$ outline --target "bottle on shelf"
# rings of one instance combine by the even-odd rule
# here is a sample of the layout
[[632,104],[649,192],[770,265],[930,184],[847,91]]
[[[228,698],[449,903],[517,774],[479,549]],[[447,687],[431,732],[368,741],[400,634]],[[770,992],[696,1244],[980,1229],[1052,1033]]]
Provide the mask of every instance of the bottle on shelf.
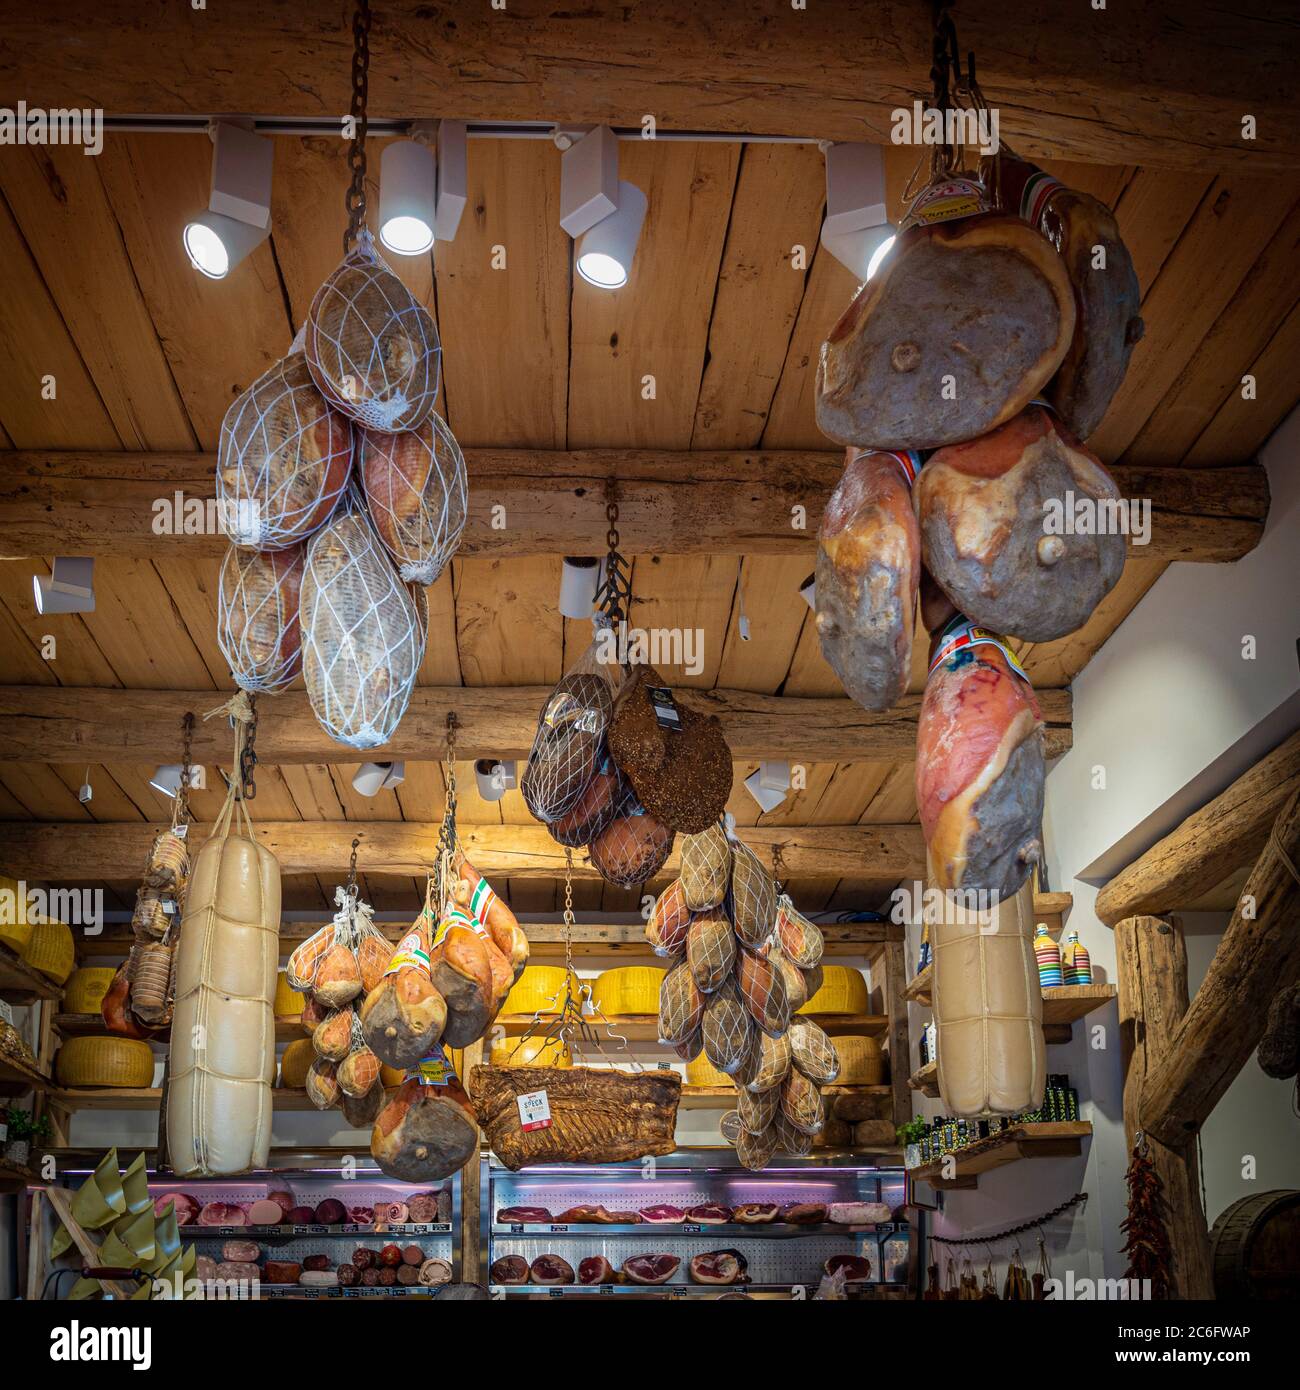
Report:
[[1038,923],[1033,944],[1039,975],[1040,987],[1044,989],[1061,986],[1063,982],[1060,948],[1050,935],[1045,923]]

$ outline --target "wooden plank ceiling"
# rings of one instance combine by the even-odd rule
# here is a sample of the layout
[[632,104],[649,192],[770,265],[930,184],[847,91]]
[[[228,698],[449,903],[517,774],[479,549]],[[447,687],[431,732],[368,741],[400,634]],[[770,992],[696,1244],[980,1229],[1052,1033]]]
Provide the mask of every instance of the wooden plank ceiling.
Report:
[[[571,244],[558,225],[559,156],[547,141],[472,140],[469,151],[470,202],[455,242],[437,244],[436,260],[396,258],[395,268],[437,318],[443,342],[442,410],[463,446],[826,449],[813,417],[817,347],[856,289],[851,274],[817,246],[824,201],[823,158],[812,145],[622,142],[620,175],[646,190],[650,206],[628,287],[597,291],[571,274]],[[272,237],[223,283],[200,278],[181,254],[181,226],[207,199],[211,147],[203,136],[110,134],[99,159],[68,148],[0,150],[0,262],[7,267],[0,326],[0,448],[213,450],[230,399],[286,350],[317,286],[339,259],[346,169],[340,140],[277,137]],[[1091,444],[1106,461],[1195,467],[1247,462],[1295,402],[1300,320],[1293,267],[1300,220],[1297,179],[1057,163],[1052,171],[1113,207],[1138,269],[1147,328],[1125,383]],[[215,642],[215,559],[100,559],[95,613],[36,619],[30,561],[0,563],[0,682],[212,691],[214,707],[231,682]],[[635,623],[701,629],[706,637],[701,673],[663,672],[678,684],[807,696],[841,695],[797,588],[813,566],[807,556],[676,556],[668,533],[658,553],[634,559]],[[557,616],[559,560],[464,558],[433,589],[424,684],[486,686],[550,684],[580,651],[588,631]],[[438,748],[394,791],[363,800],[350,786],[356,762],[259,769],[256,814],[266,820],[436,820],[445,800]],[[0,768],[0,819],[74,821],[161,820],[169,809],[148,784],[151,767],[10,764]],[[910,762],[808,765],[805,786],[760,821],[766,825],[899,823],[916,819]],[[1065,687],[1159,576],[1163,562],[1131,558],[1120,583],[1081,632],[1022,652],[1036,686]],[[887,886],[864,865],[862,877],[792,884],[807,908],[874,906]],[[471,822],[529,823],[520,794],[483,803],[466,764],[459,768],[460,815]],[[504,885],[516,909],[547,912],[557,905],[554,883],[519,880]],[[415,907],[415,881],[377,877],[365,885],[379,909]],[[574,889],[579,909],[626,910],[635,897],[587,882]],[[575,517],[575,551],[603,549],[603,499],[593,497],[589,517]],[[322,907],[333,886],[323,878],[288,884],[287,907]],[[890,203],[897,214],[915,155],[887,149]],[[742,827],[761,819],[740,781],[756,764],[739,763],[731,808]],[[211,787],[194,798],[200,819],[211,817],[220,799]],[[124,863],[116,888],[127,893],[138,866]],[[76,788],[89,777],[95,798],[82,807]],[[924,643],[919,644],[913,689],[922,688]],[[41,654],[46,633],[58,639],[53,661]],[[1256,378],[1254,399],[1241,397],[1244,375]],[[742,604],[752,637],[738,634]]]

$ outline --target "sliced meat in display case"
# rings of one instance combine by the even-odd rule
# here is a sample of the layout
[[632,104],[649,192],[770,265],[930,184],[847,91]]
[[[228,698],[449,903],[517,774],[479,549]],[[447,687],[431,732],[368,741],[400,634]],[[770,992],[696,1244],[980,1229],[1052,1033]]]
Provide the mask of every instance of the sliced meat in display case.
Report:
[[[493,1298],[622,1296],[627,1297],[715,1297],[734,1292],[780,1299],[812,1298],[826,1273],[842,1266],[851,1272],[850,1297],[903,1297],[908,1268],[909,1228],[902,1212],[907,1187],[902,1169],[832,1166],[819,1159],[791,1160],[757,1174],[739,1166],[727,1150],[681,1152],[653,1162],[601,1165],[547,1165],[512,1173],[488,1157],[482,1181],[481,1232],[484,1266]],[[831,1223],[828,1212],[850,1204],[882,1219],[856,1226]],[[575,1271],[574,1279],[557,1275],[568,1269]],[[774,1219],[755,1221],[758,1211]]]

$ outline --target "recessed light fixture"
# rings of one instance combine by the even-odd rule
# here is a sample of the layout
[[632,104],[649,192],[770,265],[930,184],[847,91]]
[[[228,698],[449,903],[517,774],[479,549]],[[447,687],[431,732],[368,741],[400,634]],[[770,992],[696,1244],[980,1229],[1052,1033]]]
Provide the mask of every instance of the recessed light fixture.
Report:
[[400,761],[377,763],[366,762],[360,765],[352,780],[353,789],[359,794],[366,797],[372,797],[382,790],[394,788],[405,780],[405,763]]
[[494,802],[499,801],[507,791],[517,787],[517,763],[513,760],[488,759],[478,759],[475,764],[475,775],[479,794],[485,801]]
[[894,241],[894,229],[887,220],[883,152],[879,146],[850,142],[823,144],[826,174],[826,214],[820,234],[821,244],[861,280],[869,280]]
[[273,141],[255,134],[247,123],[224,120],[211,123],[210,134],[214,146],[211,190],[208,208],[191,219],[184,228],[183,245],[193,266],[208,278],[222,279],[270,234]]
[[34,600],[37,613],[42,615],[95,611],[95,602],[93,580],[94,557],[55,557],[49,578],[33,575]]

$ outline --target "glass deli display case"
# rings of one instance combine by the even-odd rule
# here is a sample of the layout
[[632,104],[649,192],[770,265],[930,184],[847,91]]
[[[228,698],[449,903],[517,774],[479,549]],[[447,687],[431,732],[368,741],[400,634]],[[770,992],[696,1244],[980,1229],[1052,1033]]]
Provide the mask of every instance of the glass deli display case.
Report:
[[[906,1289],[910,1230],[904,1220],[854,1226],[825,1220],[809,1224],[781,1221],[746,1223],[715,1219],[739,1207],[760,1204],[778,1207],[859,1203],[881,1204],[898,1214],[905,1201],[906,1184],[903,1170],[832,1165],[815,1157],[786,1161],[756,1173],[725,1161],[731,1151],[687,1151],[659,1159],[608,1165],[548,1165],[511,1173],[490,1156],[484,1159],[481,1217],[484,1274],[493,1298],[590,1296],[707,1297],[742,1294],[799,1299],[813,1297],[833,1257],[855,1256],[849,1295],[877,1297]],[[691,1258],[710,1252],[731,1254],[740,1270],[734,1283],[698,1282],[691,1273]],[[659,1269],[671,1270],[665,1283],[639,1284],[622,1273],[628,1260],[646,1256],[668,1256]],[[632,1215],[657,1208],[682,1212],[682,1220],[631,1220]],[[578,1208],[601,1209],[598,1220],[559,1219]],[[604,1273],[604,1282],[580,1284],[583,1260],[591,1261],[587,1274]],[[537,1282],[534,1273],[566,1280],[565,1267],[573,1271],[573,1282]],[[632,1267],[647,1275],[656,1271],[639,1260]],[[699,1208],[713,1208],[708,1221],[695,1218]],[[607,1221],[606,1212],[628,1219]]]

